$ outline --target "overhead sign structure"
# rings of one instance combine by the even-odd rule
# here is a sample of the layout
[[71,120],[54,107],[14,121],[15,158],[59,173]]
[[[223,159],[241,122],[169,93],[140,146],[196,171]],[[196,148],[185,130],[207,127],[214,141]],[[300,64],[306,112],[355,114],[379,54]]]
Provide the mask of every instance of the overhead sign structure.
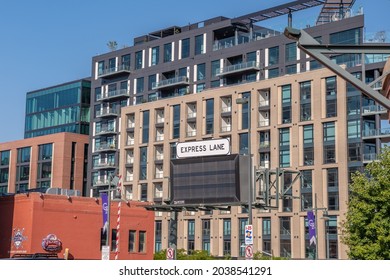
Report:
[[199,157],[203,156],[230,155],[230,144],[229,139],[225,138],[220,138],[222,139],[217,139],[201,141],[186,142],[178,143],[176,147],[177,158]]
[[245,225],[245,245],[253,245],[253,226],[251,225]]

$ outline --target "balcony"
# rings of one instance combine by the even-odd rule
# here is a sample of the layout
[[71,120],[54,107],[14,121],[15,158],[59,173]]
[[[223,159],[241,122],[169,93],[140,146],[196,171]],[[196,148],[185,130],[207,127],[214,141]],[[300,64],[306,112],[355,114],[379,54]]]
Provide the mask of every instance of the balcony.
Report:
[[195,137],[196,135],[196,130],[192,130],[194,131],[187,131],[186,134],[187,137]]
[[380,158],[379,157],[377,153],[371,153],[367,154],[363,154],[363,163],[367,164],[368,163],[375,161],[376,161]]
[[95,171],[97,169],[109,169],[116,168],[115,163],[113,162],[101,162],[99,163],[95,165],[94,166]]
[[270,105],[270,100],[260,100],[258,106],[259,106],[259,110],[268,110]]
[[114,99],[127,98],[129,97],[129,91],[126,89],[121,89],[119,90],[109,91],[109,92],[102,94],[98,97],[97,96],[97,101],[105,101]]
[[125,74],[130,74],[130,66],[126,65],[120,65],[119,67],[115,67],[104,70],[99,73],[98,74],[98,78],[107,78],[111,76],[113,76]]
[[221,133],[227,132],[231,132],[232,128],[231,129],[231,125],[227,126],[222,126],[221,129]]
[[94,180],[93,183],[93,187],[97,187],[108,186],[109,184],[108,180],[106,179],[102,179],[104,180]]
[[270,141],[261,141],[259,144],[259,152],[263,152],[271,150],[270,149]]
[[105,152],[116,151],[117,149],[115,145],[116,144],[101,144],[98,146],[96,146],[95,151],[98,152]]
[[362,134],[362,138],[365,139],[385,138],[386,140],[384,141],[390,141],[390,128],[379,128],[381,129],[376,129],[364,130]]
[[167,88],[174,87],[182,85],[189,85],[189,79],[185,76],[180,76],[178,77],[177,77],[160,81],[161,82],[156,82],[152,84],[152,89],[154,90],[158,90]]
[[362,109],[362,116],[366,116],[380,114],[385,114],[386,117],[387,115],[387,111],[383,106],[377,105],[371,105],[367,106],[363,106]]
[[270,121],[268,120],[260,120],[258,123],[258,127],[264,127],[269,126]]
[[116,134],[118,133],[115,130],[115,128],[107,128],[105,129],[101,129],[96,131],[95,136],[109,135]]
[[251,62],[246,62],[238,64],[227,66],[223,68],[220,68],[216,76],[224,76],[237,73],[253,70],[259,71],[260,69],[260,65],[254,61],[249,61]]
[[113,117],[117,117],[118,115],[118,114],[117,110],[110,108],[106,108],[101,110],[96,113],[96,117],[101,118]]

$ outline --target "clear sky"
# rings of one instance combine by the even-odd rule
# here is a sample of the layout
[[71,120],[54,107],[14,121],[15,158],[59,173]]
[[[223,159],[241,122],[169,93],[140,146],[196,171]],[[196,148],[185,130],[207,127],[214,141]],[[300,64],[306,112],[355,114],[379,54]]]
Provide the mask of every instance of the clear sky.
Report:
[[[105,53],[109,51],[106,45],[108,41],[117,41],[119,47],[133,45],[133,38],[158,30],[175,25],[181,26],[202,21],[217,16],[236,17],[293,1],[291,0],[208,0],[183,1],[173,0],[65,0],[2,0],[0,14],[0,143],[23,139],[25,108],[25,97],[28,92],[91,76],[91,58],[96,55]],[[390,25],[388,19],[390,8],[390,0],[356,0],[355,9],[363,6],[366,19],[366,32],[371,35],[377,31],[387,31],[387,40],[390,41]],[[310,9],[306,12],[298,12],[293,17],[293,26],[299,28],[314,24],[318,9]],[[283,30],[287,23],[287,16],[282,16],[272,22],[277,29]]]

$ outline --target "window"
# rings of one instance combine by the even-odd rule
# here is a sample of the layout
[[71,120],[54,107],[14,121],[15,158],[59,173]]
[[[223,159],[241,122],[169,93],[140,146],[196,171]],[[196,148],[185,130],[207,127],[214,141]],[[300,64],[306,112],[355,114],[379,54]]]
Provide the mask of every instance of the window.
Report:
[[337,91],[336,76],[332,77],[326,78],[326,117],[336,117],[337,115]]
[[149,141],[149,130],[150,116],[150,112],[148,111],[143,111],[142,114],[142,143],[148,143]]
[[353,139],[360,138],[361,136],[361,130],[360,119],[356,120],[349,120],[348,123],[347,129],[348,139]]
[[248,133],[241,133],[243,134],[239,134],[239,153],[242,155],[248,155],[249,153],[248,144],[249,139],[248,138]]
[[103,61],[99,61],[98,64],[98,76],[103,75],[104,73],[105,66],[105,62]]
[[205,133],[208,134],[212,134],[214,130],[213,128],[214,126],[214,99],[207,99],[206,102],[206,129]]
[[194,244],[195,246],[195,220],[188,220],[188,239],[187,248],[187,252],[190,253],[193,251],[194,251],[195,247]]
[[301,211],[306,211],[311,208],[313,207],[312,190],[312,170],[304,170],[302,171],[301,172],[301,189],[300,187],[301,195]]
[[6,151],[1,151],[0,154],[0,165],[9,165],[10,153],[10,151],[8,150]]
[[140,189],[140,201],[145,201],[149,200],[147,198],[147,184],[141,184]]
[[201,63],[203,64],[198,64],[197,67],[197,81],[200,81],[205,79],[206,69],[205,63]]
[[249,62],[256,62],[256,52],[249,52],[251,53],[247,53],[246,57],[246,61]]
[[147,178],[147,147],[141,147],[140,150],[140,180],[146,180]]
[[304,146],[303,150],[304,154],[303,155],[304,165],[313,165],[314,163],[314,142],[313,129],[313,125],[305,125],[307,126],[303,126],[303,140]]
[[143,65],[143,52],[141,51],[139,51],[135,53],[135,68],[136,70],[141,69],[142,69]]
[[335,123],[333,122],[328,122],[323,124],[324,134],[324,142],[334,142],[335,140]]
[[279,163],[280,167],[286,167],[290,166],[290,133],[289,128],[283,128],[279,130]]
[[268,72],[268,77],[269,79],[274,78],[279,76],[279,68],[272,68],[274,69],[269,69]]
[[230,255],[231,253],[231,220],[229,219],[223,219],[223,255]]
[[116,229],[112,229],[111,232],[111,251],[115,251],[117,247],[116,245],[117,231]]
[[297,48],[296,43],[288,43],[290,44],[286,44],[285,49],[285,58],[286,62],[296,61],[297,59]]
[[290,65],[286,66],[286,74],[293,74],[297,73],[297,65],[295,64]]
[[338,169],[336,168],[332,168],[327,170],[327,180],[328,200],[328,210],[339,210],[339,193],[338,188],[339,190],[338,173]]
[[338,259],[338,243],[337,216],[329,216],[329,219],[327,220],[325,225],[326,229],[326,237],[327,245],[326,243],[327,251],[328,253],[329,251],[329,256],[326,256],[330,259]]
[[153,89],[154,85],[155,85],[157,80],[156,79],[156,74],[152,74],[154,75],[149,75],[148,80],[148,91],[154,90]]
[[20,148],[17,150],[18,154],[17,163],[29,163],[30,161],[30,153],[31,149],[30,147],[26,147],[24,148]]
[[204,46],[204,38],[203,34],[201,35],[199,35],[195,37],[195,55],[197,55],[205,53]]
[[263,218],[262,221],[262,247],[263,245],[262,251],[267,253],[271,254],[271,218]]
[[311,119],[311,81],[306,81],[308,82],[304,82],[300,83],[300,120],[302,121],[306,121]]
[[151,51],[151,65],[154,66],[152,65],[157,65],[159,62],[159,46],[155,46],[157,47],[153,47]]
[[[218,60],[216,60],[211,62],[211,72],[212,78],[217,77],[217,74],[221,73],[220,72],[220,61]],[[218,80],[218,84],[219,86],[219,82]]]
[[139,93],[143,93],[144,91],[144,77],[139,77],[141,78],[137,78],[136,81],[136,91],[137,95]]
[[130,54],[126,54],[128,55],[123,55],[121,58],[121,65],[123,69],[130,70]]
[[269,47],[269,52],[268,57],[269,63],[268,65],[270,66],[275,65],[279,63],[279,46],[274,47],[270,48]]
[[164,62],[168,62],[172,61],[172,43],[166,43],[168,44],[164,44]]
[[290,217],[280,217],[280,255],[281,257],[290,258],[291,256],[291,234],[290,221]]
[[129,234],[128,247],[128,252],[136,252],[136,246],[135,248],[136,240],[136,231],[134,230],[129,230]]
[[185,58],[189,57],[190,51],[190,39],[188,38],[182,40],[181,51],[181,57],[182,59]]
[[155,221],[155,252],[158,252],[162,250],[162,221]]
[[145,253],[146,251],[146,231],[140,231],[139,234],[139,250],[137,250],[141,253]]
[[357,45],[362,43],[362,32],[360,28],[355,28],[357,29],[352,29],[335,33],[331,34],[330,35],[330,44],[341,44],[345,45],[346,44],[353,45]]
[[284,85],[286,86],[282,86],[282,123],[291,123],[291,85]]
[[173,108],[173,133],[172,138],[179,138],[180,136],[180,105],[174,105]]

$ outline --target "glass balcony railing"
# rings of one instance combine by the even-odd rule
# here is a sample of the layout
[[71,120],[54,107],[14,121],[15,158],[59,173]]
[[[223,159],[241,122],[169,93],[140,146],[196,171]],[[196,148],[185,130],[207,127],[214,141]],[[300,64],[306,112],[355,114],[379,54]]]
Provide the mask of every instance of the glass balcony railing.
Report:
[[282,33],[281,32],[274,30],[267,29],[267,30],[255,32],[252,38],[250,38],[249,34],[247,35],[241,35],[237,37],[237,40],[234,36],[218,40],[215,40],[214,44],[213,45],[213,51],[222,50],[220,49],[230,48],[238,45],[245,44],[256,41],[280,35]]
[[115,128],[106,128],[104,129],[100,129],[96,130],[96,131],[95,135],[99,135],[112,134],[116,134]]
[[269,122],[271,121],[267,120],[261,120],[258,122],[258,126],[260,127],[269,126]]
[[375,138],[390,137],[390,128],[382,128],[378,129],[374,129],[364,130],[363,133],[363,138]]
[[371,105],[367,106],[363,106],[362,109],[362,115],[368,115],[382,113],[386,113],[387,111],[383,106],[377,105]]
[[376,153],[369,153],[367,154],[363,154],[363,162],[366,163],[367,163],[378,160],[378,154]]
[[96,117],[111,117],[111,116],[113,117],[118,115],[118,114],[117,110],[110,108],[106,108],[101,110],[96,113]]
[[128,65],[119,65],[121,66],[106,69],[102,71],[99,72],[98,75],[99,78],[104,77],[110,76],[111,75],[115,75],[121,73],[130,73],[130,66]]
[[121,89],[119,90],[109,91],[109,92],[102,94],[99,96],[97,96],[97,101],[107,100],[116,98],[120,97],[124,97],[128,98],[129,96],[129,91],[126,89]]
[[177,77],[160,81],[161,82],[156,82],[152,84],[152,90],[159,89],[180,85],[188,85],[189,83],[189,79],[185,76],[181,76]]
[[249,61],[251,62],[246,62],[232,65],[221,68],[218,70],[217,71],[217,76],[221,76],[229,74],[241,72],[249,70],[260,70],[260,64],[254,61]]

